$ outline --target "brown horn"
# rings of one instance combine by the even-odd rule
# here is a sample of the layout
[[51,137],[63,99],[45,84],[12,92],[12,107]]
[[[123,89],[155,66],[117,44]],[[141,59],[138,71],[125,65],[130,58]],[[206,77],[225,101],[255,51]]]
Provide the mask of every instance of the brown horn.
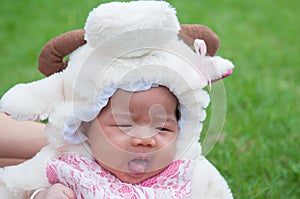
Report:
[[72,30],[74,31],[70,31],[52,39],[48,42],[46,44],[43,48],[39,56],[38,63],[38,68],[40,72],[47,76],[48,76],[56,72],[62,71],[62,70],[66,68],[67,64],[67,61],[63,61],[63,58],[68,55],[80,46],[86,43],[84,39],[84,30]]
[[188,45],[191,46],[194,44],[194,40],[196,39],[200,39],[204,40],[207,46],[207,54],[211,56],[214,56],[216,53],[220,45],[220,42],[218,37],[216,33],[215,33],[209,28],[207,26],[195,24],[183,24],[182,26],[181,24],[181,29],[179,33],[179,37]]
[[[86,43],[84,39],[84,30],[73,30],[52,39],[46,43],[41,52],[39,56],[38,63],[38,68],[40,72],[47,76],[57,72],[61,71],[67,67],[67,61],[63,61],[64,57],[68,55],[80,46]],[[202,39],[206,42],[207,48],[207,55],[214,56],[217,51],[219,47],[219,39],[217,35],[213,31],[207,27],[203,25],[191,24],[192,25],[186,24],[181,25],[181,29],[179,33],[179,37],[188,45],[193,45],[195,39]]]

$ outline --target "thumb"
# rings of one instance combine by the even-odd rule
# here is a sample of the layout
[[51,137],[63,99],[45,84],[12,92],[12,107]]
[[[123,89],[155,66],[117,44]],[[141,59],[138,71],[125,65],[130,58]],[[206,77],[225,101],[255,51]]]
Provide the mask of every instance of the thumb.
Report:
[[67,196],[68,199],[76,199],[76,195],[74,191],[68,187],[64,187],[63,194],[64,192],[65,196]]

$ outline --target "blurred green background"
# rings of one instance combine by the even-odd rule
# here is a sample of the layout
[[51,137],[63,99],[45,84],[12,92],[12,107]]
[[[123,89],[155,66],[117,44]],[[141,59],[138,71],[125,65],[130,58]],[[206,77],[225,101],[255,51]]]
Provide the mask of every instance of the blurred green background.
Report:
[[[300,0],[200,0],[168,0],[177,10],[180,23],[200,23],[208,26],[216,32],[220,38],[221,44],[218,54],[233,61],[236,67],[232,76],[224,80],[227,98],[227,115],[222,137],[207,157],[218,169],[227,180],[235,198],[248,199],[256,198],[289,199],[300,199],[300,170],[299,145],[300,139],[299,130],[300,108],[299,104],[300,94],[300,27],[299,23],[300,15]],[[50,39],[70,30],[82,28],[84,24],[89,11],[100,3],[110,1],[92,0],[32,0],[28,1],[18,0],[0,0],[0,97],[13,85],[22,82],[30,82],[44,77],[37,71],[37,57],[44,44]]]

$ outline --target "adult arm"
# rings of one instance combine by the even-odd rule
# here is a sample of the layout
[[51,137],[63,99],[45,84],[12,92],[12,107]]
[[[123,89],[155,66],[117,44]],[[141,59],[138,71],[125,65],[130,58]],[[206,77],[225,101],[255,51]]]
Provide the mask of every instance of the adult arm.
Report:
[[48,143],[45,137],[45,124],[37,122],[25,121],[20,122],[13,119],[3,113],[0,113],[0,163],[3,167],[6,163],[8,165],[12,164],[19,163],[23,160],[28,159],[32,157],[44,146],[48,144]]

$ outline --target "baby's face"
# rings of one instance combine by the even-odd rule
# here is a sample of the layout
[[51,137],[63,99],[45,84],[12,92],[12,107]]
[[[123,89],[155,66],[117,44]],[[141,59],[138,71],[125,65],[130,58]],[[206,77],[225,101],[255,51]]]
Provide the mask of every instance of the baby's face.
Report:
[[138,183],[161,172],[173,160],[176,150],[176,139],[178,132],[178,126],[176,112],[178,103],[176,98],[166,87],[158,87],[145,91],[135,92],[135,93],[119,90],[111,97],[106,107],[100,113],[96,119],[92,122],[87,134],[89,143],[92,149],[94,156],[100,165],[118,177],[121,181],[133,184]]

